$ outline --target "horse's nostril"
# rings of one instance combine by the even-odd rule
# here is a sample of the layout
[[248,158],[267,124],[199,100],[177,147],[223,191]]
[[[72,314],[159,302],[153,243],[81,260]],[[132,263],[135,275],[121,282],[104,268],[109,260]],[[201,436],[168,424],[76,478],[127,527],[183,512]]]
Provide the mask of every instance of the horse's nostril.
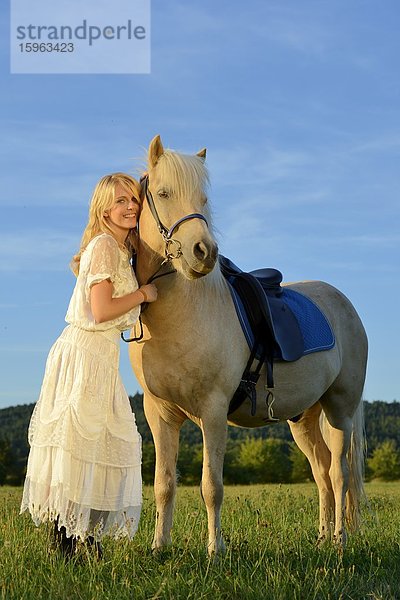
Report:
[[195,256],[199,261],[203,261],[208,257],[209,251],[207,245],[203,242],[199,242],[194,245],[194,247],[193,251]]
[[193,255],[195,259],[196,263],[196,269],[203,273],[210,272],[213,268],[216,262],[218,255],[218,248],[217,244],[211,241],[209,242],[206,240],[202,240],[193,245]]

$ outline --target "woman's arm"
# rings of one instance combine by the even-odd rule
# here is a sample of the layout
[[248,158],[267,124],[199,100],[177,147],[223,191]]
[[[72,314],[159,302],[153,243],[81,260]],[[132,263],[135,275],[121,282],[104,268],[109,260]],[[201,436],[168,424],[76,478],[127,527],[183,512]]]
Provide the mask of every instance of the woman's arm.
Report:
[[145,301],[152,302],[157,299],[157,287],[153,284],[148,284],[143,286],[134,292],[128,294],[117,298],[112,298],[113,288],[113,284],[108,280],[104,280],[92,285],[90,292],[90,302],[91,310],[96,322],[99,323],[115,319],[125,314]]

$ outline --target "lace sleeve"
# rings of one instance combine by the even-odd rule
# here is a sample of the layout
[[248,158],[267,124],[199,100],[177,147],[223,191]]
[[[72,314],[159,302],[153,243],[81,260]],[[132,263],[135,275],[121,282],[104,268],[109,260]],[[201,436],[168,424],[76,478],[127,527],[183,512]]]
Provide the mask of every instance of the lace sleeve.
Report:
[[86,288],[87,294],[93,285],[107,279],[114,284],[119,262],[119,252],[117,242],[109,235],[102,235],[97,239],[92,247],[90,261],[86,284]]

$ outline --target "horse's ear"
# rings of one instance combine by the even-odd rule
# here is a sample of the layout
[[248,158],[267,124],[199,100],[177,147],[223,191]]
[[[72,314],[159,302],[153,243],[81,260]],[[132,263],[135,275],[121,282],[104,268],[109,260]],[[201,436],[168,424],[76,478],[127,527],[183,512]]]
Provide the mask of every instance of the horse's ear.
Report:
[[161,139],[160,135],[156,135],[152,140],[149,147],[148,154],[148,164],[149,168],[153,168],[157,163],[160,157],[164,152],[164,148]]
[[202,159],[204,162],[206,159],[206,148],[203,148],[203,149],[199,151],[196,155]]

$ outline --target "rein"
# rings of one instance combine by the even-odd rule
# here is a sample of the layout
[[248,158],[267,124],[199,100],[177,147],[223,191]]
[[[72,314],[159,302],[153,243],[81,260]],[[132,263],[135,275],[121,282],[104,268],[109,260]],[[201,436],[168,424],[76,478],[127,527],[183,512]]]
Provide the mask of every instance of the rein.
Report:
[[[181,243],[172,237],[173,233],[177,230],[180,225],[186,221],[197,218],[203,220],[208,225],[206,218],[200,213],[191,213],[178,219],[169,229],[162,222],[160,218],[151,192],[148,185],[150,176],[146,175],[140,179],[144,196],[147,201],[151,212],[156,223],[159,231],[164,241],[165,245],[164,251],[165,257],[156,271],[152,274],[145,284],[152,283],[155,279],[177,272],[175,268],[163,273],[159,273],[165,264],[169,264],[172,260],[180,258],[182,255]],[[135,341],[140,341],[143,337],[143,327],[141,318],[139,315],[140,331],[140,336],[126,339],[121,331],[121,338],[128,343]],[[142,311],[146,308],[145,306]]]

